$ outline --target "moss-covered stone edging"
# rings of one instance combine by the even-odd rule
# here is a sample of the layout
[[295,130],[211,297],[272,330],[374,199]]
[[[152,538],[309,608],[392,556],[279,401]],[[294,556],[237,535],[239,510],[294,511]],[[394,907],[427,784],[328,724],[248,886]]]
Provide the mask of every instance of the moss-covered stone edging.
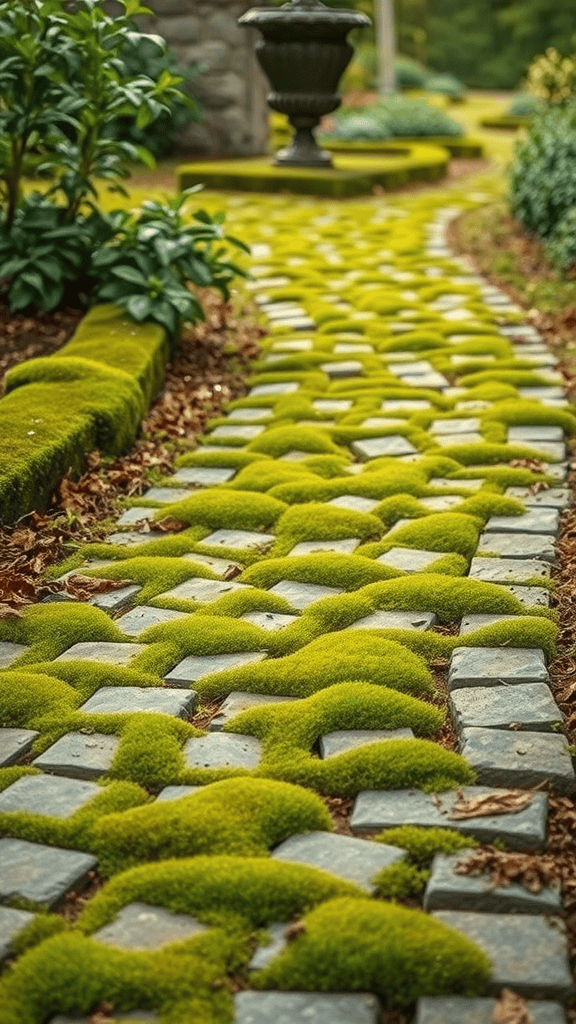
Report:
[[521,128],[526,127],[531,123],[532,118],[527,116],[507,114],[503,114],[496,117],[483,118],[480,122],[481,127],[490,129],[517,130]]
[[448,149],[437,145],[402,140],[402,142],[391,142],[381,149],[381,156],[343,155],[336,160],[333,168],[327,169],[282,167],[273,165],[270,158],[214,162],[206,161],[183,165],[178,168],[179,189],[184,189],[200,181],[208,188],[254,192],[291,192],[296,194],[339,197],[352,197],[370,193],[375,186],[387,189],[398,187],[414,181],[435,181],[445,174],[449,159]]
[[480,140],[466,137],[438,136],[427,136],[413,137],[404,136],[396,138],[388,139],[380,141],[352,141],[344,142],[333,139],[322,139],[322,148],[337,153],[354,153],[371,154],[388,151],[391,144],[400,146],[418,144],[438,146],[448,151],[451,157],[468,158],[481,158],[484,154],[484,144]]
[[[341,203],[288,196],[233,196],[227,201],[232,230],[253,242],[251,290],[270,331],[247,394],[209,424],[197,450],[180,457],[174,474],[127,504],[107,542],[84,546],[53,572],[74,570],[127,584],[88,603],[41,603],[0,627],[0,752],[0,905],[8,913],[14,965],[0,977],[1,1024],[52,1024],[59,1014],[83,1018],[102,1002],[170,1024],[243,1024],[260,1011],[266,1024],[322,1008],[333,1024],[356,1017],[375,1024],[382,1007],[411,1012],[420,996],[450,1000],[465,1021],[502,986],[552,1000],[558,1021],[571,987],[564,934],[553,920],[561,906],[556,886],[535,894],[455,873],[454,861],[480,842],[497,839],[510,850],[541,850],[546,836],[547,793],[526,792],[526,805],[496,816],[458,817],[460,801],[550,780],[559,792],[573,792],[575,782],[560,716],[547,684],[557,629],[549,599],[558,515],[568,505],[566,445],[576,421],[542,338],[508,299],[454,256],[445,240],[445,224],[460,210],[485,200],[490,178],[471,186]],[[71,925],[53,908],[72,883],[49,874],[50,891],[22,887],[24,859],[61,856],[74,858],[76,886],[95,864],[105,883]],[[186,527],[173,534],[140,533],[139,519],[173,517]],[[457,751],[437,742],[449,710],[458,736]],[[351,797],[350,836],[336,829],[328,807],[342,813]],[[396,905],[403,898],[422,900],[422,911]],[[228,976],[242,978],[240,995],[231,995]],[[435,680],[443,662],[448,695]],[[10,858],[21,873],[10,883]]]
[[32,509],[45,507],[58,480],[68,468],[80,470],[86,452],[96,449],[107,455],[119,454],[133,442],[142,419],[163,378],[169,347],[165,331],[155,324],[139,324],[110,305],[99,305],[90,310],[82,320],[73,337],[57,354],[24,362],[11,370],[6,377],[6,393],[0,401],[0,522],[8,524]]

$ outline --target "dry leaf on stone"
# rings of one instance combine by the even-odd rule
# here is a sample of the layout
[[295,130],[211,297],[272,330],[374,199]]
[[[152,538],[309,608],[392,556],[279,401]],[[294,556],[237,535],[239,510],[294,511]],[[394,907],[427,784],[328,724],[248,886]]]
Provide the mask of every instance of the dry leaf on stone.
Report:
[[288,942],[292,942],[301,935],[306,933],[307,929],[305,924],[301,921],[296,921],[287,927],[284,934]]
[[471,818],[505,814],[518,812],[530,804],[535,789],[526,791],[520,790],[510,790],[466,799],[461,791],[458,792],[456,802],[449,815],[452,820],[460,820]]
[[223,580],[227,581],[231,580],[241,574],[242,570],[238,565],[230,564],[227,568],[224,573]]
[[560,879],[560,868],[550,855],[535,853],[510,853],[497,850],[494,846],[481,846],[455,865],[455,872],[462,875],[477,875],[490,872],[492,888],[505,887],[512,883],[521,884],[532,893],[536,893]]
[[188,528],[188,523],[179,520],[173,517],[167,517],[161,520],[148,521],[149,530],[152,532],[180,532]]
[[492,1019],[493,1024],[533,1024],[533,1019],[528,1009],[525,999],[521,996],[506,987],[500,993],[497,1000]]
[[66,592],[81,600],[88,599],[96,594],[112,591],[130,585],[130,581],[126,580],[119,580],[103,579],[87,576],[80,574],[76,574],[67,578],[65,582],[65,588]]

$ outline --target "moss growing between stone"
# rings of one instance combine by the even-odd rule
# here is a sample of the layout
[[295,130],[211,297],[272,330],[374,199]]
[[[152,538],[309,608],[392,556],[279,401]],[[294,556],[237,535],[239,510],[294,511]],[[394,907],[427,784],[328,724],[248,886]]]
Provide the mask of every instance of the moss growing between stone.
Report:
[[215,855],[168,861],[133,868],[114,877],[86,907],[77,924],[83,932],[90,933],[109,923],[123,907],[134,901],[163,906],[173,913],[188,914],[208,923],[224,914],[240,916],[249,928],[259,928],[276,921],[286,920],[336,896],[353,895],[360,898],[362,894],[356,886],[324,872],[305,865],[286,863],[261,857],[252,858]]
[[517,598],[501,586],[467,578],[456,578],[430,573],[422,573],[380,583],[370,584],[362,590],[361,596],[366,596],[379,608],[389,610],[411,610],[418,609],[434,611],[442,622],[456,622],[466,614],[476,613],[525,615],[526,610]]
[[406,861],[399,861],[378,872],[372,880],[375,886],[375,894],[382,899],[394,901],[411,897],[421,897],[430,876],[430,869],[423,869]]
[[369,557],[374,557],[396,546],[415,548],[433,551],[456,553],[468,559],[475,553],[482,524],[473,517],[449,512],[426,516],[408,524],[396,528],[379,543],[375,545],[367,545],[364,552]]
[[318,830],[331,830],[331,820],[320,798],[298,787],[279,782],[260,779],[237,778],[214,783],[200,791],[175,801],[163,802],[102,818],[95,829],[93,848],[98,855],[100,870],[107,876],[142,862],[195,855],[220,854],[254,857],[264,857],[270,849],[294,833]]
[[448,855],[472,847],[480,845],[474,837],[464,836],[454,830],[438,828],[423,828],[416,826],[405,825],[387,829],[372,838],[376,841],[399,847],[407,851],[412,861],[416,864],[422,866],[429,866],[436,854],[440,853]]
[[269,457],[260,453],[244,451],[232,451],[226,450],[215,452],[205,452],[200,448],[195,451],[179,456],[176,461],[177,468],[188,466],[207,466],[221,468],[232,468],[239,469],[257,461],[261,462]]
[[266,495],[259,495],[222,488],[207,489],[166,507],[154,518],[173,517],[187,523],[213,529],[241,529],[255,531],[267,529],[272,526],[285,510],[284,504]]
[[346,452],[342,452],[338,446],[332,443],[325,432],[320,432],[312,427],[300,427],[295,425],[269,429],[250,443],[249,450],[262,453],[275,458],[279,458],[292,450],[304,451],[313,454],[331,454],[346,458]]
[[327,585],[353,592],[369,583],[390,578],[391,570],[383,564],[356,556],[327,552],[304,556],[266,559],[246,569],[238,580],[252,586],[269,588],[284,579],[320,585]]
[[491,967],[489,960],[470,940],[421,912],[375,902],[335,899],[313,910],[304,918],[305,930],[279,954],[265,970],[256,976],[255,983],[259,988],[298,989],[317,991],[372,991],[382,999],[386,1007],[407,1007],[420,996],[450,994],[474,995],[483,989],[490,975]]
[[319,637],[296,653],[283,658],[271,659],[245,667],[207,675],[195,683],[195,688],[206,699],[236,691],[306,697],[335,683],[355,679],[389,687],[400,692],[415,694],[434,693],[434,688],[431,675],[423,660],[396,643],[380,638],[374,638],[368,653],[362,631],[352,631]]
[[298,543],[307,541],[336,540],[348,538],[359,538],[363,540],[380,536],[383,527],[379,519],[372,515],[321,503],[310,502],[290,508],[283,514],[276,527],[277,541],[273,553],[276,558],[288,553]]
[[0,622],[0,639],[27,645],[30,649],[18,659],[18,666],[55,658],[75,643],[87,641],[121,641],[126,639],[117,627],[103,611],[89,605],[69,603],[63,604],[50,603],[31,606],[24,610],[22,618],[13,620],[4,620]]

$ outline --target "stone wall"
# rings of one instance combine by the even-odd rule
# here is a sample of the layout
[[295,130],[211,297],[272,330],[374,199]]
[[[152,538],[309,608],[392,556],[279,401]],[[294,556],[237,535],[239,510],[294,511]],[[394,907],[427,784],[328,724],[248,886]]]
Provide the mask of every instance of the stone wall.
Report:
[[250,0],[149,0],[146,5],[155,12],[155,17],[142,24],[142,30],[156,32],[166,40],[182,65],[196,64],[201,72],[189,82],[189,90],[200,102],[202,109],[202,121],[188,126],[182,133],[179,149],[182,153],[223,156],[260,154],[266,152],[268,143],[268,117],[265,99],[267,87],[254,55],[257,32],[238,27],[238,18],[255,3]]

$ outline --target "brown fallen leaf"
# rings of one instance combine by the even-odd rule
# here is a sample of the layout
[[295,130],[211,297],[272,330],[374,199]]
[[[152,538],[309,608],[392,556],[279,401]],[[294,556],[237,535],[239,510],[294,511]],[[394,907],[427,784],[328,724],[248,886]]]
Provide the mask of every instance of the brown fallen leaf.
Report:
[[74,574],[65,581],[65,591],[78,599],[83,600],[97,594],[112,591],[130,585],[131,581],[127,580],[102,579],[78,574]]
[[509,461],[508,465],[514,468],[523,468],[535,473],[547,473],[547,465],[541,461],[536,459],[526,458],[524,459],[513,459]]
[[227,568],[224,573],[223,580],[227,581],[231,580],[241,574],[242,570],[238,565],[230,564]]
[[284,934],[288,942],[292,942],[301,935],[306,933],[307,931],[306,925],[301,921],[297,921],[290,924],[286,929]]
[[458,792],[456,802],[449,815],[452,820],[461,820],[469,818],[481,817],[512,813],[516,813],[529,805],[537,788],[530,790],[514,790],[466,799],[461,791]]
[[547,854],[514,852],[510,853],[501,851],[487,844],[478,848],[454,865],[456,873],[463,875],[471,875],[490,874],[492,888],[505,887],[512,883],[522,884],[529,892],[536,893],[560,879],[560,870],[553,857]]
[[493,1024],[533,1024],[533,1019],[528,1009],[525,999],[518,994],[507,988],[503,988],[498,997],[492,1018]]
[[180,532],[188,528],[189,524],[172,517],[167,517],[160,520],[151,520],[148,525],[151,532]]

